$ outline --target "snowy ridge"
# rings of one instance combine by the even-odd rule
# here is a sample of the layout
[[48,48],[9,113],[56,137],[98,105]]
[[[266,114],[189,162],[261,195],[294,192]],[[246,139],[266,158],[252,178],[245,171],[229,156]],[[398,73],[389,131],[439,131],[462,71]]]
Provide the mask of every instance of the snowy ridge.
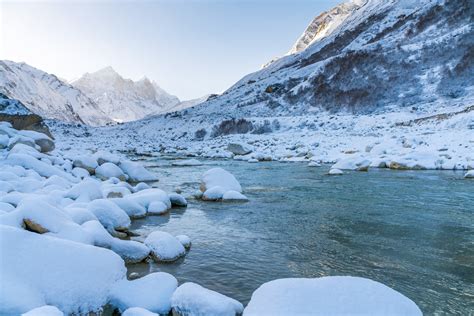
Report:
[[68,122],[75,122],[84,123],[92,125],[103,125],[110,121],[107,117],[97,106],[94,102],[79,90],[68,84],[62,81],[55,76],[47,73],[23,63],[17,63],[10,61],[0,61],[0,92],[11,98],[19,100],[34,113],[46,118],[53,118]]
[[343,3],[326,12],[324,12],[317,16],[309,25],[287,54],[288,55],[300,52],[307,48],[310,45],[332,33],[347,17],[366,3],[366,0],[353,0],[346,3]]
[[121,76],[110,66],[93,73],[86,73],[80,78],[72,82],[71,84],[81,90],[97,103],[100,108],[112,119],[120,122],[137,120],[147,116],[163,112],[167,109],[180,103],[178,98],[169,94],[161,88],[154,82],[145,77],[141,80],[135,81],[129,79],[125,79]]

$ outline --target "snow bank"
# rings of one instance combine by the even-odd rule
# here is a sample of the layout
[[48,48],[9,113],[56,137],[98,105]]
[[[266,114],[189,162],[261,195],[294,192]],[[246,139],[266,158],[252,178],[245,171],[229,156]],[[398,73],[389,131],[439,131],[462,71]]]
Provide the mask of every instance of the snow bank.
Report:
[[144,242],[151,250],[151,254],[154,260],[158,262],[169,262],[174,261],[181,257],[185,255],[185,248],[177,238],[168,233],[160,231],[154,231],[146,238]]
[[122,312],[131,307],[140,307],[152,312],[167,315],[171,309],[171,298],[173,293],[176,289],[178,284],[176,278],[167,273],[159,272],[157,273],[153,273],[138,279],[130,281],[126,280],[121,280],[114,285],[110,293],[110,304],[116,307]]
[[126,270],[122,259],[112,251],[96,247],[29,232],[21,229],[0,225],[0,241],[2,257],[0,264],[0,278],[5,289],[0,298],[0,314],[4,315],[24,313],[34,308],[49,304],[57,307],[66,314],[94,311],[102,307],[107,301],[109,287],[117,281],[125,277]]
[[262,285],[253,293],[250,301],[244,311],[244,316],[261,315],[270,315],[274,316],[283,315],[400,315],[423,315],[415,303],[400,293],[378,282],[363,278],[344,276],[335,276],[310,279],[298,278],[280,279],[268,282]]
[[195,283],[187,282],[177,288],[172,297],[171,302],[173,313],[177,313],[178,315],[209,316],[233,316],[241,314],[243,310],[243,306],[240,302],[214,291],[205,288]]

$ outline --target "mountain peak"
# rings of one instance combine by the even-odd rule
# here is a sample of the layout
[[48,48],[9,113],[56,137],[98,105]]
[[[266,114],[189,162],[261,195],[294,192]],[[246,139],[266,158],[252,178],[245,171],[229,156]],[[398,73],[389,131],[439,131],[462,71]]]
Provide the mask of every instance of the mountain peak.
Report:
[[105,76],[120,76],[111,66],[107,66],[107,67],[101,69],[91,74],[94,74],[92,75]]

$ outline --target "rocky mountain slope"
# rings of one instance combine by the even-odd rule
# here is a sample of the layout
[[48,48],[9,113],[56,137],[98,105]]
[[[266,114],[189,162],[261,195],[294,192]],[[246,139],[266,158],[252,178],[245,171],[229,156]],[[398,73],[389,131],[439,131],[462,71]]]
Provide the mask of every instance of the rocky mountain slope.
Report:
[[167,109],[177,105],[181,102],[177,97],[169,94],[161,88],[154,82],[145,77],[138,81],[123,78],[110,66],[93,73],[87,73],[77,80],[73,81],[71,84],[82,91],[97,103],[100,109],[106,113],[106,115],[116,121],[132,121],[140,119],[153,114],[157,114],[163,112]]
[[[471,1],[411,0],[389,1],[369,0],[350,3],[326,14],[335,24],[329,29],[320,28],[323,35],[309,27],[304,41],[308,45],[304,50],[299,39],[295,46],[303,50],[274,61],[264,68],[243,78],[221,95],[209,97],[206,101],[189,109],[157,116],[110,129],[75,131],[75,135],[96,135],[83,143],[100,141],[108,148],[127,149],[136,147],[137,151],[161,152],[212,157],[232,157],[226,146],[232,142],[246,143],[253,148],[253,153],[244,159],[313,160],[328,162],[343,161],[347,158],[368,160],[373,167],[448,169],[468,169],[473,167],[474,159],[472,155],[474,119],[473,54],[473,6]],[[59,134],[68,126],[54,126]],[[115,141],[115,135],[122,135],[120,142]]]
[[0,61],[0,92],[6,96],[20,101],[30,110],[36,114],[46,118],[52,118],[68,122],[75,122],[84,123],[92,125],[103,125],[111,121],[96,103],[79,90],[61,80],[54,75],[45,72],[23,63],[18,63],[10,61]]

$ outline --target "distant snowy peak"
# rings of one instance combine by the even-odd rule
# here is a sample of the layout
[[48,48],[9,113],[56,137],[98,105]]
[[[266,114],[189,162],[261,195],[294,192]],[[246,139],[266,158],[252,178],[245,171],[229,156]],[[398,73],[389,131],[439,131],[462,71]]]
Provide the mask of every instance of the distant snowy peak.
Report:
[[287,55],[297,53],[305,49],[310,45],[332,33],[335,29],[343,23],[345,19],[355,11],[366,4],[368,0],[353,0],[339,5],[326,12],[324,12],[313,19],[306,29],[287,54]]
[[116,121],[131,121],[140,119],[150,115],[161,113],[165,111],[169,108],[179,104],[180,100],[159,87],[156,83],[145,77],[137,81],[124,78],[111,67],[107,67],[92,73],[86,73],[80,78],[72,82],[73,85],[85,93],[97,103],[101,109],[111,118]]
[[5,60],[0,62],[0,92],[8,97],[19,100],[32,112],[46,118],[51,118],[69,122],[74,122],[85,123],[91,125],[103,125],[111,121],[97,106],[92,100],[79,90],[55,76],[35,68],[24,63],[19,63]]

